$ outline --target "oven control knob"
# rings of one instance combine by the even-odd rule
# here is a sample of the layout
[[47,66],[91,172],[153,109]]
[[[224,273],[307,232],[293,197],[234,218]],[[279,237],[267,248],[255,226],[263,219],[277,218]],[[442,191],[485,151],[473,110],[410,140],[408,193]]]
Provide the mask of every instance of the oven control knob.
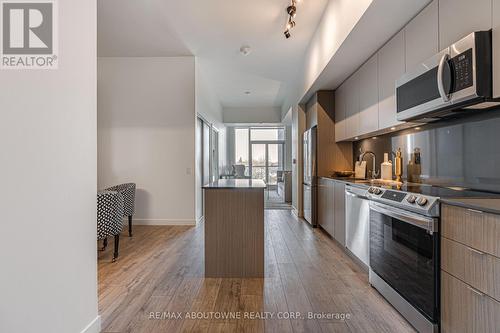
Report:
[[419,197],[417,200],[417,204],[421,206],[425,206],[427,204],[428,200],[424,197]]
[[417,198],[416,196],[412,195],[411,195],[407,197],[407,201],[408,203],[413,204],[416,202]]
[[372,187],[371,186],[368,190],[369,193],[372,194],[374,193],[374,188]]
[[382,191],[380,188],[375,188],[374,190],[374,194],[379,195],[383,192]]

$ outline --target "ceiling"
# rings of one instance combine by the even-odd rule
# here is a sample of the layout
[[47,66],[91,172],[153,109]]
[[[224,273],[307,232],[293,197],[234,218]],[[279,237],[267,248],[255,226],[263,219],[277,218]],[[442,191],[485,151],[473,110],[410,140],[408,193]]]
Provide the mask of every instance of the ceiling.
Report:
[[[280,107],[283,103],[287,90],[296,79],[303,62],[303,56],[328,0],[301,1],[298,5],[297,24],[290,39],[286,40],[283,34],[283,27],[286,21],[285,9],[290,0],[144,0],[99,0],[98,5],[98,54],[102,57],[140,57],[196,55],[199,68],[213,88],[223,107]],[[244,45],[251,46],[251,53],[247,56],[240,55],[239,48]]]

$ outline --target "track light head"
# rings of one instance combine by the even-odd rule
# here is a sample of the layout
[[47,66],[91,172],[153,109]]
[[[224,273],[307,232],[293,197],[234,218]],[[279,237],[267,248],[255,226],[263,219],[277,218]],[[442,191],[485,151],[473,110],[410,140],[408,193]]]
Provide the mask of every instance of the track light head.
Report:
[[291,34],[289,30],[287,30],[289,29],[285,30],[284,34],[286,38],[287,39],[291,37]]
[[296,15],[296,7],[295,5],[291,5],[289,6],[288,6],[286,10],[288,14],[292,17],[295,17]]

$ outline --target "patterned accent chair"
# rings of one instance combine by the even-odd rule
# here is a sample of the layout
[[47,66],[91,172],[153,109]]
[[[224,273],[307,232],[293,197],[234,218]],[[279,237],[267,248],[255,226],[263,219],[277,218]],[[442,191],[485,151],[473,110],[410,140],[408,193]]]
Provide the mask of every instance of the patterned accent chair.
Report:
[[115,191],[119,192],[123,195],[124,199],[124,216],[128,217],[129,229],[129,237],[132,237],[132,222],[133,216],[135,212],[135,199],[136,183],[125,183],[108,188],[105,190],[111,191]]
[[97,240],[103,240],[103,246],[102,250],[105,250],[107,246],[107,237],[114,237],[114,247],[113,262],[116,261],[119,254],[119,237],[123,227],[124,196],[119,192],[106,190],[97,192]]

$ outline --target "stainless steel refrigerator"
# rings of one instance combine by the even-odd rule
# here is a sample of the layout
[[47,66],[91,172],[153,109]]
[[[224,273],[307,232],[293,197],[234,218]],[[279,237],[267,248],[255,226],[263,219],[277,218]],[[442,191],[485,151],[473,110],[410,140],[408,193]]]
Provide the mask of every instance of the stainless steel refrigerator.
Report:
[[313,226],[317,226],[317,128],[316,126],[306,131],[303,135],[303,201],[304,219]]

